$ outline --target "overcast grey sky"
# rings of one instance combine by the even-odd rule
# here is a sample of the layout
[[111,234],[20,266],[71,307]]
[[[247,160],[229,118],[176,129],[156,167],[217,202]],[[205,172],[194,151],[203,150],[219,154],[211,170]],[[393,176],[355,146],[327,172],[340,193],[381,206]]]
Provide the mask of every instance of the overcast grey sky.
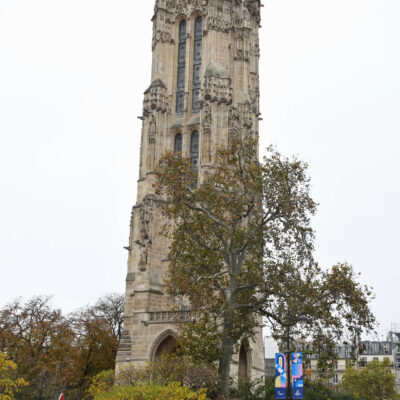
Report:
[[[54,305],[69,311],[88,303],[105,293],[124,290],[127,253],[122,249],[128,242],[130,210],[136,198],[141,124],[136,117],[141,114],[143,94],[150,82],[153,0],[0,0],[0,269],[1,275],[0,306],[18,296],[28,297],[37,294],[54,294]],[[318,259],[327,266],[343,260],[352,263],[362,274],[362,281],[375,287],[376,297],[372,307],[381,324],[380,335],[389,330],[391,322],[400,322],[399,292],[400,284],[399,232],[400,220],[399,138],[400,130],[400,0],[264,0],[261,40],[261,108],[263,120],[261,126],[262,148],[273,142],[285,154],[295,154],[309,162],[313,180],[313,194],[320,205],[314,224],[317,231]]]

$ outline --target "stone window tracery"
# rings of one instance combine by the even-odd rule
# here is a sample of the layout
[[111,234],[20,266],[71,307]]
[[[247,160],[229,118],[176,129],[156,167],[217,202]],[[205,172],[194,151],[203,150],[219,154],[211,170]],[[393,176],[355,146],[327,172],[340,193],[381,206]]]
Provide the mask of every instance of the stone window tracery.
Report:
[[186,53],[187,27],[186,20],[182,20],[179,25],[179,36],[178,59],[177,87],[176,110],[176,114],[183,114],[184,110],[184,105],[185,101],[184,97],[185,89],[185,80],[186,58]]
[[178,133],[175,137],[174,142],[174,153],[177,154],[182,152],[182,134]]
[[193,168],[197,171],[198,170],[199,152],[199,133],[196,131],[192,133],[191,138],[190,157],[191,164]]
[[202,56],[203,22],[202,17],[200,16],[195,19],[194,44],[194,48],[193,71],[193,91],[192,108],[192,112],[200,112],[201,82]]

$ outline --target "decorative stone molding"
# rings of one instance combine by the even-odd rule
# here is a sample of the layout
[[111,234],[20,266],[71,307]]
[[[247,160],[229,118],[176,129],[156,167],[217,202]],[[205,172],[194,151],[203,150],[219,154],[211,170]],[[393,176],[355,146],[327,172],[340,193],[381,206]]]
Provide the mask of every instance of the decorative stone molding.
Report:
[[154,49],[158,43],[165,43],[174,44],[174,41],[171,36],[171,33],[167,31],[156,30],[153,35],[152,44],[152,48]]
[[191,310],[183,310],[181,311],[166,311],[148,312],[149,317],[149,321],[142,321],[145,325],[156,324],[174,323],[181,322],[186,322],[195,321],[198,317],[198,312]]
[[251,105],[251,106],[250,110],[254,113],[258,115],[259,111],[259,101],[260,95],[259,82],[259,78],[258,74],[254,73],[250,73],[249,80],[249,101]]
[[219,104],[223,103],[228,104],[232,104],[232,89],[230,76],[228,71],[218,64],[212,61],[208,66],[204,76],[203,93],[203,101],[216,102]]
[[[155,15],[154,20],[158,20],[158,14],[163,12],[172,14],[175,18],[180,15],[184,15],[189,18],[197,11],[206,16],[206,22],[204,26],[204,31],[213,30],[224,32],[228,32],[233,29],[242,27],[252,23],[260,24],[260,0],[157,0],[155,6]],[[164,38],[167,43],[170,39],[167,34]],[[165,18],[167,22],[169,17]],[[159,41],[162,40],[161,35]]]
[[251,129],[253,125],[253,117],[254,115],[251,111],[251,104],[249,103],[242,103],[244,104],[239,104],[238,107],[240,118],[241,126],[246,129]]
[[181,15],[185,15],[189,18],[194,12],[199,11],[206,13],[208,0],[157,0],[155,6],[155,14],[160,10],[166,10],[175,14],[175,16]]
[[152,47],[153,51],[158,43],[167,43],[172,45],[176,42],[173,37],[173,32],[174,14],[167,10],[159,9],[154,16],[152,20],[153,22],[153,30]]
[[160,111],[164,113],[170,111],[169,102],[167,94],[167,86],[159,79],[155,79],[152,83],[149,88],[145,91],[144,95],[143,113],[143,117],[147,117],[151,112],[156,111]]
[[176,9],[175,11],[176,15],[181,15],[181,14],[185,15],[189,17],[196,11],[200,11],[205,14],[207,5],[207,0],[177,0],[176,3]]
[[260,13],[261,5],[261,1],[259,0],[246,0],[245,3],[246,6],[249,13],[251,17],[255,19],[258,24],[260,24],[261,20],[261,11]]

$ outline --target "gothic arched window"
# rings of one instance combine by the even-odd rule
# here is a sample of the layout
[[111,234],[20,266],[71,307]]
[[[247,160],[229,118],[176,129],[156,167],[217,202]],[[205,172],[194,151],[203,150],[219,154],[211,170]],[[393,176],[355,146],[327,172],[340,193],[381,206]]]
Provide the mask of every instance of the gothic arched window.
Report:
[[198,170],[199,152],[199,134],[197,131],[192,133],[191,138],[190,157],[191,164],[193,168],[197,171]]
[[186,20],[181,20],[179,27],[179,36],[178,59],[178,63],[177,86],[176,111],[177,114],[182,114],[184,111],[184,103],[185,81],[186,54]]
[[182,151],[182,133],[181,135],[180,133],[175,136],[174,145],[174,152],[175,154],[183,152]]
[[195,19],[194,50],[193,77],[193,91],[192,108],[192,112],[199,112],[200,110],[201,81],[202,57],[202,41],[203,37],[202,26],[202,17],[200,16]]

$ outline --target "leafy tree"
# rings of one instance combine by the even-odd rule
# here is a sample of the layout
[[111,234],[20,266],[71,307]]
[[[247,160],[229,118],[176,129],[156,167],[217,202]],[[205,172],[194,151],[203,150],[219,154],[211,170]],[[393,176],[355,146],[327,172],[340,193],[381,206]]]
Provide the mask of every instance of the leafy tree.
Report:
[[115,293],[104,296],[98,300],[93,309],[98,317],[106,320],[110,326],[114,335],[118,341],[121,339],[123,320],[123,316],[125,303],[125,299],[124,295]]
[[169,225],[164,228],[165,235],[171,240],[169,272],[166,284],[170,295],[188,302],[201,313],[197,324],[186,324],[182,329],[182,347],[199,359],[218,360],[222,396],[228,397],[230,368],[234,351],[244,340],[250,340],[262,323],[262,317],[267,317],[277,337],[284,326],[295,325],[301,313],[307,316],[308,332],[312,332],[313,344],[324,348],[347,329],[352,333],[360,331],[360,325],[368,329],[373,326],[374,320],[368,305],[371,294],[356,282],[353,269],[347,265],[337,266],[328,271],[322,270],[313,260],[314,234],[309,221],[316,210],[316,204],[310,196],[310,181],[306,164],[294,158],[289,160],[270,147],[263,163],[256,161],[257,141],[246,137],[243,141],[234,141],[230,147],[217,149],[214,162],[199,178],[192,166],[190,160],[179,155],[167,154],[161,159],[155,193],[165,200],[161,207]]
[[0,353],[0,400],[14,400],[16,395],[20,390],[29,384],[22,378],[16,378],[17,365],[13,362],[9,360],[6,354]]
[[19,299],[3,308],[0,312],[0,337],[1,351],[6,352],[10,358],[18,365],[18,376],[23,377],[30,382],[29,390],[22,391],[20,396],[25,399],[39,398],[61,390],[65,387],[66,383],[74,374],[73,365],[74,349],[72,345],[74,338],[74,334],[68,322],[62,315],[60,310],[54,310],[49,306],[49,297],[37,296],[24,303]]
[[69,315],[68,319],[74,333],[74,339],[73,346],[75,354],[74,365],[75,379],[71,380],[67,393],[68,397],[80,399],[89,388],[96,376],[104,371],[114,370],[115,366],[115,360],[121,331],[124,299],[122,295],[112,294],[103,297],[98,300],[94,306],[87,306]]
[[[317,264],[313,262],[307,265],[296,264],[289,262],[285,262],[283,271],[280,267],[273,272],[269,271],[270,276],[276,278],[275,289],[279,295],[269,297],[262,312],[266,316],[272,335],[280,344],[281,348],[287,349],[287,339],[290,338],[291,350],[295,352],[300,344],[306,354],[318,354],[318,370],[325,372],[331,370],[337,357],[335,350],[337,342],[353,344],[353,357],[356,355],[357,340],[363,331],[372,331],[375,324],[375,319],[370,309],[369,304],[373,296],[370,288],[361,284],[358,276],[351,265],[345,263],[339,264],[327,269],[323,269]],[[302,319],[302,324],[297,323]]]
[[92,377],[104,370],[114,369],[115,364],[115,360],[118,348],[118,337],[114,335],[114,331],[107,318],[98,314],[96,308],[88,307],[74,313],[71,317],[72,324],[75,334],[75,345],[78,351],[76,368],[79,372],[82,384],[86,378]]
[[17,396],[25,400],[41,398],[52,398],[55,393],[65,392],[70,400],[81,399],[89,383],[91,378],[101,371],[114,368],[115,360],[120,332],[120,322],[122,317],[121,296],[111,295],[100,299],[95,306],[85,308],[67,316],[63,316],[60,310],[51,308],[49,297],[37,296],[25,302],[19,299],[7,305],[0,310],[0,350],[8,354],[11,359],[19,365],[18,376],[24,378],[30,382],[29,390],[22,390]]
[[395,386],[395,376],[391,369],[390,360],[384,360],[383,362],[375,361],[369,362],[365,368],[356,369],[352,366],[348,367],[343,377],[342,384],[342,390],[346,393],[353,396],[358,399],[367,400],[392,400],[399,399]]

